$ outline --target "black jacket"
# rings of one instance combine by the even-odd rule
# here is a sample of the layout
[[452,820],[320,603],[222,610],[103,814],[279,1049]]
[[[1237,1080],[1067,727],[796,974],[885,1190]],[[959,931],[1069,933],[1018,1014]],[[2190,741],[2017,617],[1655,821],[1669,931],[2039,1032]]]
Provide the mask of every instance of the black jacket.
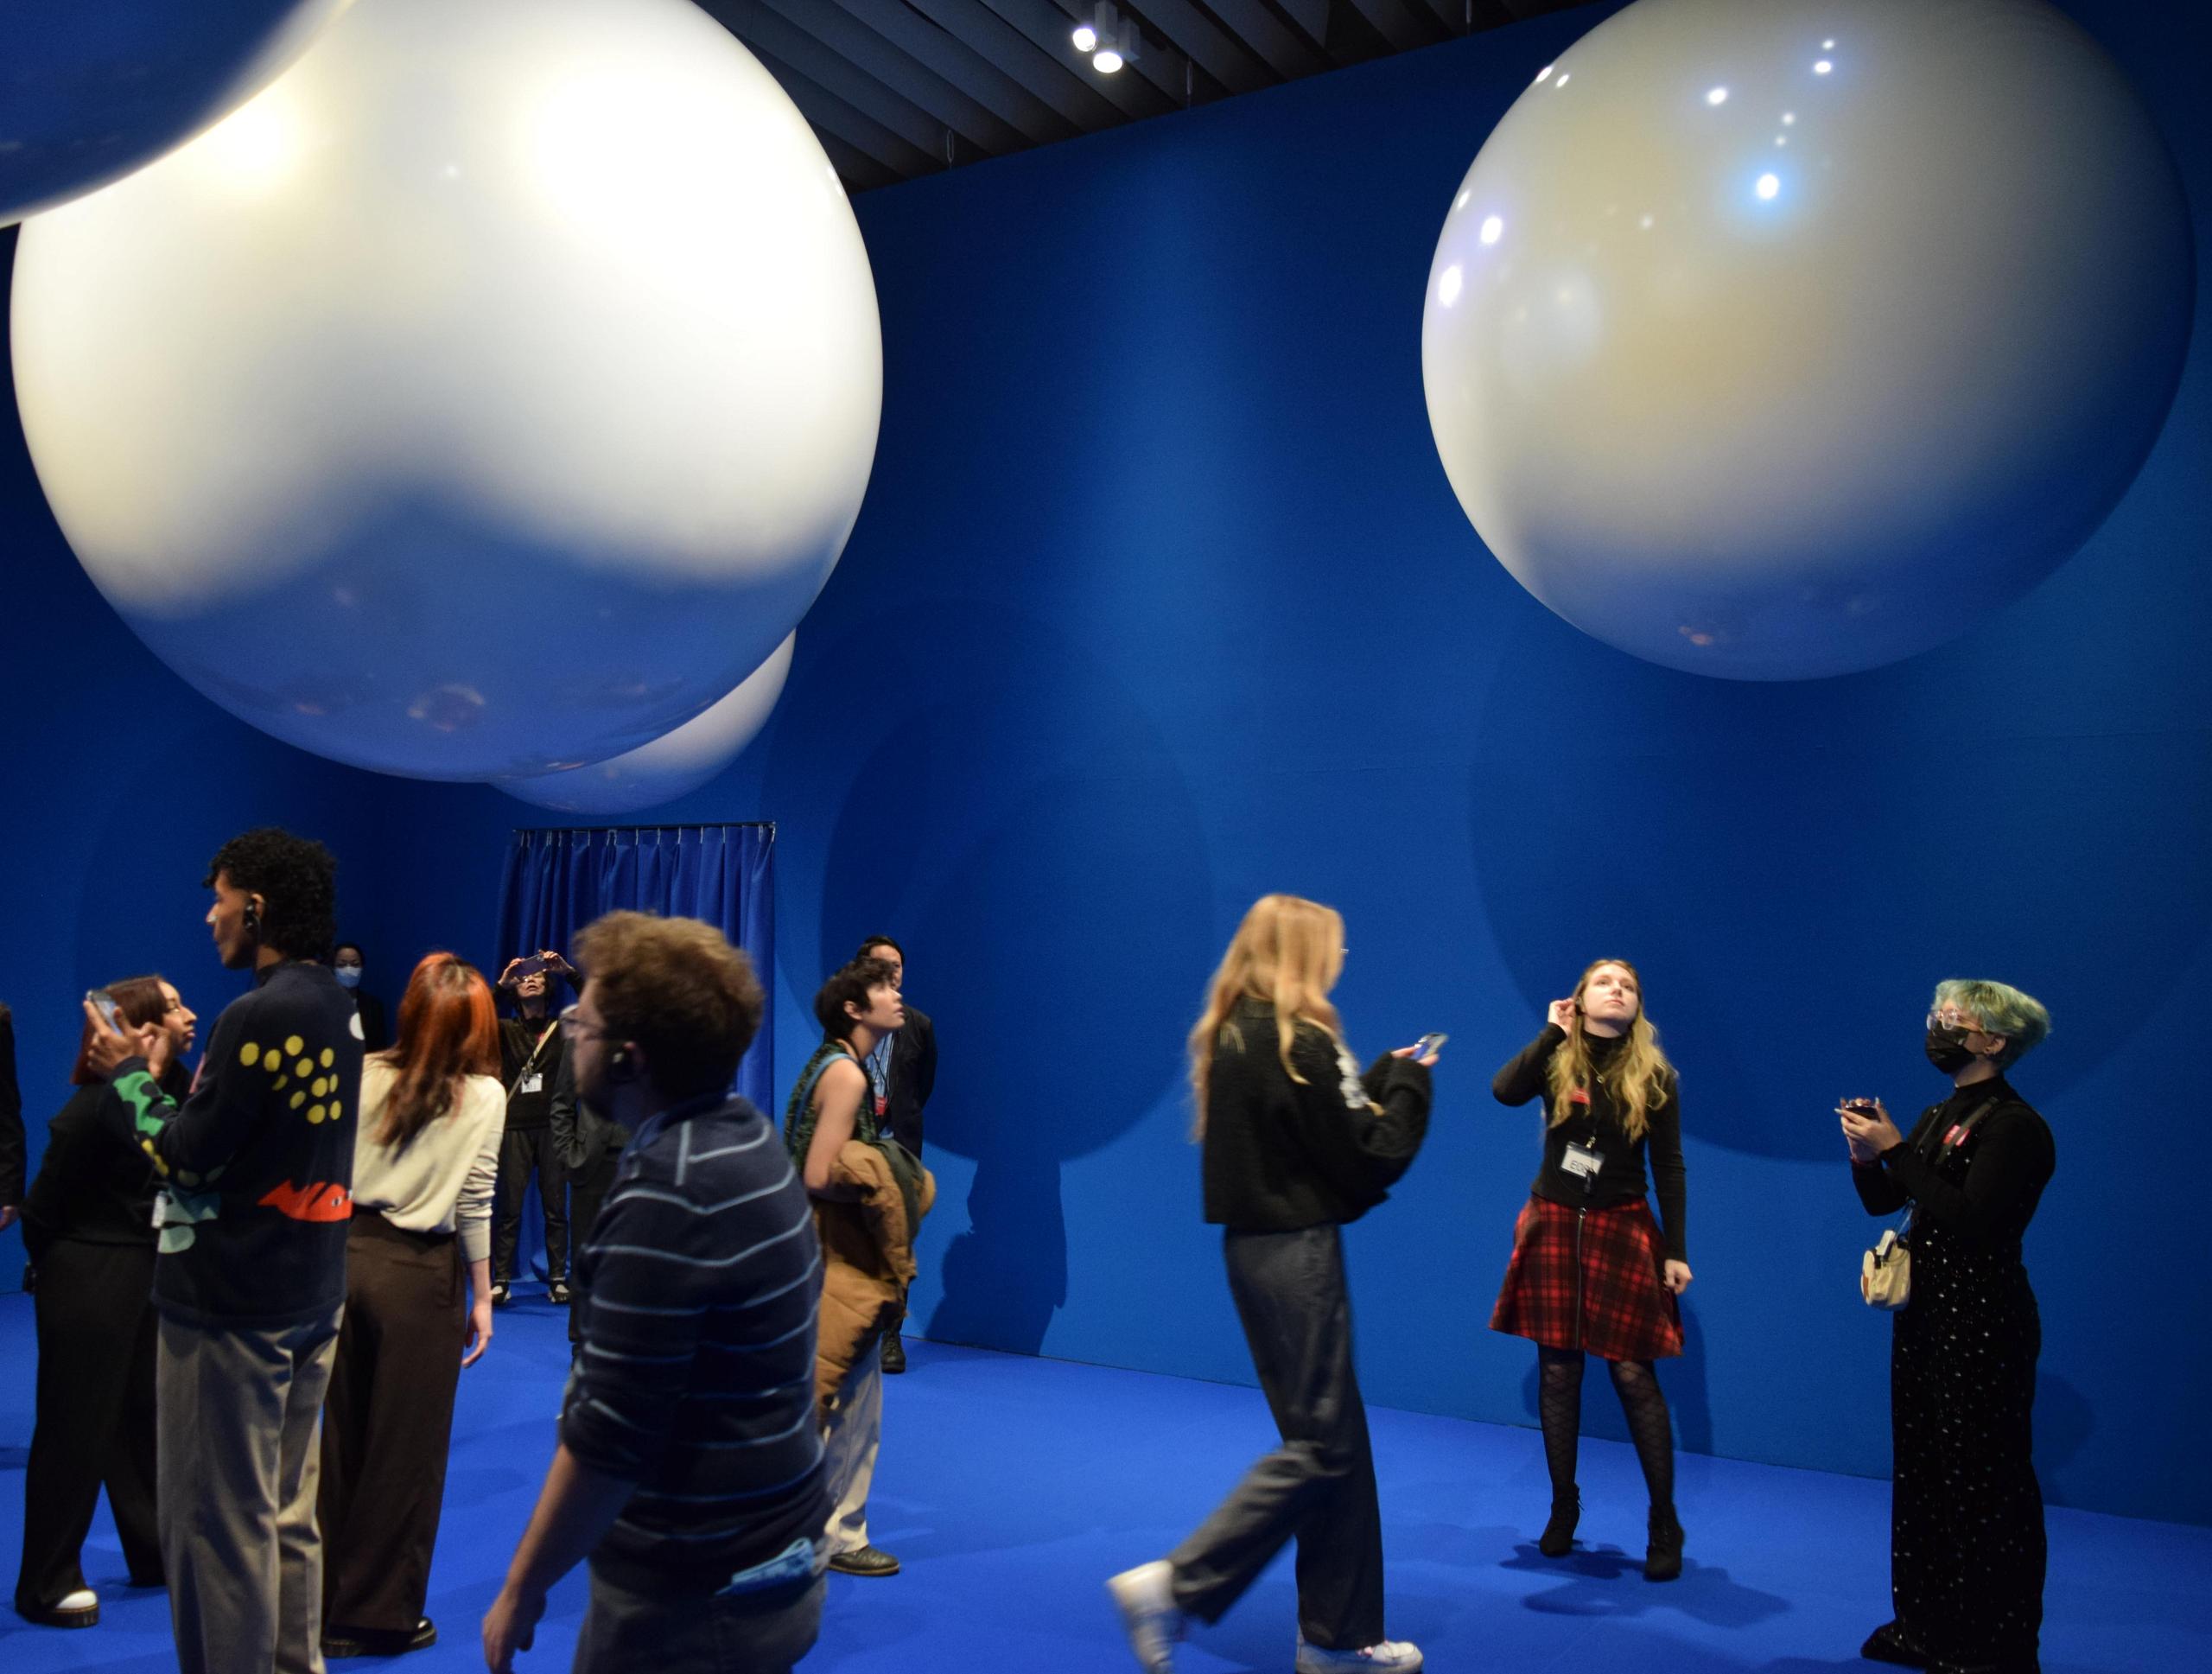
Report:
[[22,1117],[22,1102],[16,1073],[15,1038],[12,1015],[5,1003],[0,1003],[0,1206],[21,1206],[24,1193],[27,1147]]
[[1294,1080],[1281,1061],[1274,1007],[1250,1001],[1241,1003],[1220,1032],[1210,1072],[1203,1155],[1205,1219],[1240,1231],[1285,1231],[1355,1221],[1385,1197],[1409,1165],[1425,1136],[1431,1098],[1430,1072],[1414,1060],[1385,1054],[1362,1074],[1347,1050],[1319,1027],[1300,1023],[1293,1039],[1292,1060],[1304,1081]]
[[[151,1159],[117,1123],[103,1118],[110,1088],[103,1083],[79,1088],[48,1124],[48,1138],[40,1168],[23,1199],[22,1225],[26,1250],[34,1263],[42,1262],[52,1245],[60,1240],[154,1250],[157,1234],[152,1220],[157,1185]],[[180,1068],[174,1068],[164,1089],[174,1100],[185,1098],[190,1079]]]
[[922,1150],[925,1108],[932,1092],[937,1066],[937,1051],[932,1021],[921,1010],[910,1005],[906,1008],[906,1022],[893,1036],[887,1079],[886,1129],[918,1158]]

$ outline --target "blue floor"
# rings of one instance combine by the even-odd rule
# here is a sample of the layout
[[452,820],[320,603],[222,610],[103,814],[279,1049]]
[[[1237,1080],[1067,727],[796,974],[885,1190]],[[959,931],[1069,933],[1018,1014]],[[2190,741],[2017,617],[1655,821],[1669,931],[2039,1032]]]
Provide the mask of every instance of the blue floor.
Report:
[[[832,1580],[823,1638],[806,1669],[862,1674],[1124,1673],[1133,1666],[1100,1584],[1109,1572],[1165,1552],[1274,1438],[1255,1391],[1115,1370],[912,1343],[912,1373],[887,1384],[884,1457],[871,1510],[874,1535],[908,1566],[889,1581]],[[1643,1500],[1631,1453],[1619,1443],[1585,1442],[1583,1546],[1566,1562],[1543,1561],[1532,1547],[1548,1497],[1534,1433],[1394,1411],[1372,1415],[1390,1558],[1390,1632],[1421,1643],[1438,1674],[1547,1670],[1872,1671],[1854,1655],[1861,1637],[1887,1614],[1885,1484],[1693,1456],[1682,1459],[1679,1502],[1690,1539],[1686,1576],[1664,1587],[1641,1579]],[[410,1674],[481,1669],[476,1632],[542,1480],[567,1355],[563,1315],[528,1297],[501,1314],[493,1351],[464,1377],[430,1608],[446,1637],[406,1663]],[[2057,1510],[2050,1515],[2051,1573],[2044,1667],[2051,1674],[2212,1670],[2212,1531]],[[164,1596],[124,1590],[122,1558],[103,1508],[85,1566],[104,1598],[104,1625],[76,1633],[33,1628],[0,1610],[0,1669],[10,1674],[82,1668],[150,1671],[172,1667]],[[34,1355],[29,1297],[0,1296],[0,1572],[11,1581],[17,1563],[23,1458],[31,1431]],[[1178,1665],[1191,1674],[1289,1670],[1294,1597],[1287,1563],[1280,1563],[1220,1626],[1196,1630]],[[583,1601],[579,1577],[556,1590],[536,1648],[518,1668],[566,1671]]]

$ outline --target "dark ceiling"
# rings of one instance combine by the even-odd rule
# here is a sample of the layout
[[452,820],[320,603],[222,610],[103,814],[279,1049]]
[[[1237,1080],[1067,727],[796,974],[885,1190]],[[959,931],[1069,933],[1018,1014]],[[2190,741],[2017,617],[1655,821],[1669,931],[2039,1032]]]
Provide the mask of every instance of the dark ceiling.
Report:
[[773,73],[811,124],[849,190],[860,192],[1582,4],[1589,0],[1141,0],[1117,8],[1141,32],[1140,56],[1118,73],[1101,74],[1071,40],[1074,23],[1092,15],[1092,0],[701,0]]

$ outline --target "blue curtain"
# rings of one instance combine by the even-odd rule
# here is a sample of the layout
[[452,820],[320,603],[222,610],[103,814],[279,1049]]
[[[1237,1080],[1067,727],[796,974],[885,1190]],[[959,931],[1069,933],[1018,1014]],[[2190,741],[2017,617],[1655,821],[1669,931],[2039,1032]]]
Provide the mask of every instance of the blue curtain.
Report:
[[[725,825],[523,830],[513,831],[501,887],[499,962],[527,950],[550,948],[567,954],[575,932],[607,912],[623,908],[698,918],[717,926],[748,955],[772,1005],[773,984],[772,824],[753,823]],[[766,1018],[739,1070],[735,1089],[764,1111],[775,1111],[771,1020]]]

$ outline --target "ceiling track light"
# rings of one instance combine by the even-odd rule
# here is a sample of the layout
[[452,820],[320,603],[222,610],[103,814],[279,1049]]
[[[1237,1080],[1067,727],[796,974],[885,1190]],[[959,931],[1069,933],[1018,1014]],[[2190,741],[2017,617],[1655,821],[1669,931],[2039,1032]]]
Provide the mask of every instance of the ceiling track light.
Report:
[[1133,20],[1121,16],[1111,0],[1098,0],[1091,19],[1074,26],[1071,39],[1077,51],[1091,54],[1092,67],[1101,74],[1114,74],[1140,57],[1141,38]]

